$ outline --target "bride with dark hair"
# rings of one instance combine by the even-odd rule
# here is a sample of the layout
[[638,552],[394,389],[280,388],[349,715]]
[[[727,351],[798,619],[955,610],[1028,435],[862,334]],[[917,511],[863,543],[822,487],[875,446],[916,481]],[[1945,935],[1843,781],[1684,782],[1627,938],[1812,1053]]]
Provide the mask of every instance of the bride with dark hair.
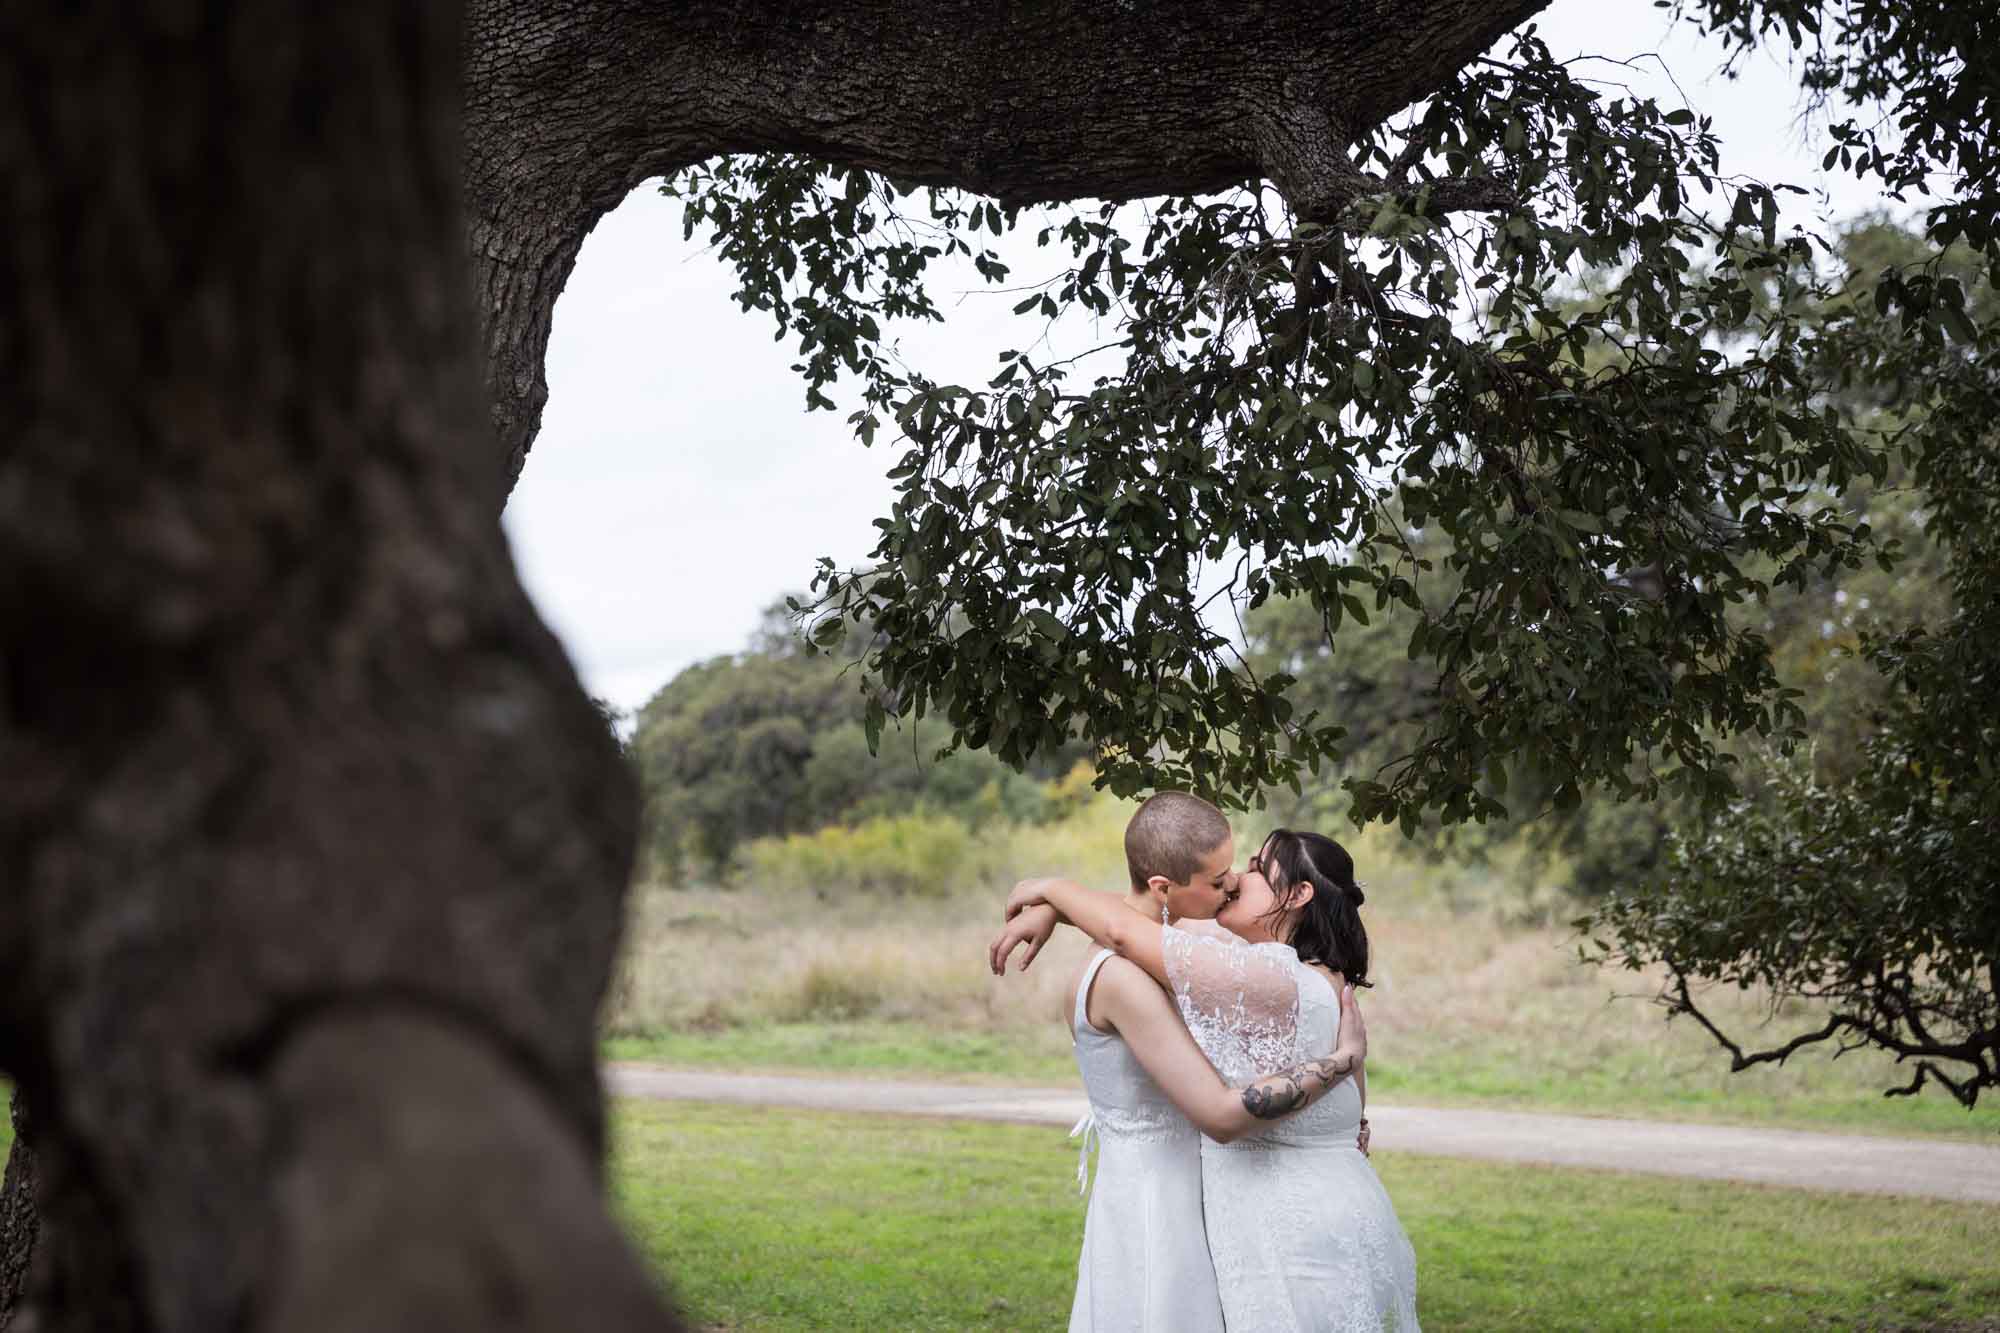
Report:
[[[1198,1046],[1228,1086],[1246,1089],[1334,1051],[1338,1037],[1342,986],[1366,983],[1370,949],[1358,912],[1365,898],[1346,849],[1324,835],[1280,829],[1267,836],[1214,923],[1163,923],[1125,909],[1116,898],[1061,879],[1025,880],[1008,899],[1008,927],[993,948],[1001,959],[1022,943],[1037,951],[1060,918],[1166,985]],[[1365,1086],[1357,1075],[1297,1113],[1228,1143],[1205,1137],[1201,1147],[1203,1216],[1226,1327],[1260,1332],[1371,1333],[1417,1330],[1414,1254],[1385,1190],[1355,1141],[1364,1125]]]

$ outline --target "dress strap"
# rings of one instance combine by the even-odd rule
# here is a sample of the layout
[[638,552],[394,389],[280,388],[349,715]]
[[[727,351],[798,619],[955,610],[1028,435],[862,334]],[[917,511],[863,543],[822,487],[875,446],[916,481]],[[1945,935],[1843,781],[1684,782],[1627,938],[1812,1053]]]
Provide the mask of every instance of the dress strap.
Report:
[[[1070,1139],[1080,1139],[1077,1178],[1079,1194],[1087,1193],[1089,1185],[1089,1160],[1092,1149],[1100,1143],[1099,1127],[1093,1109],[1087,1111],[1075,1124],[1069,1134]],[[1090,1026],[1087,1017],[1087,998],[1099,969],[1114,954],[1109,950],[1100,948],[1089,962],[1078,984],[1073,1008],[1072,1035],[1073,1044],[1079,1029]]]
[[1087,999],[1097,973],[1105,962],[1113,956],[1112,950],[1100,948],[1091,959],[1079,981],[1075,997],[1072,1021],[1072,1038],[1076,1030],[1089,1025],[1087,1017]]

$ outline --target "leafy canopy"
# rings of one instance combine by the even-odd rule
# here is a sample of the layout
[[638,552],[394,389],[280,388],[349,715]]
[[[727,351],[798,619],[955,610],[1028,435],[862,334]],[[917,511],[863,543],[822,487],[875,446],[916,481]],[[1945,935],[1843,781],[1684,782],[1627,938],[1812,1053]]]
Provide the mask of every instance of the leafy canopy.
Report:
[[[1361,135],[1352,157],[1380,183],[1327,224],[1298,223],[1270,192],[1250,185],[1229,196],[1024,212],[790,158],[722,159],[674,180],[690,232],[706,227],[741,277],[740,299],[798,339],[810,405],[826,408],[842,374],[858,381],[862,440],[895,423],[899,495],[864,571],[820,570],[817,639],[831,643],[843,615],[878,626],[866,663],[885,693],[869,713],[944,711],[957,741],[1019,763],[1077,734],[1099,749],[1102,778],[1118,792],[1171,784],[1238,800],[1341,755],[1337,720],[1294,709],[1287,677],[1246,670],[1215,607],[1300,596],[1332,634],[1394,604],[1418,613],[1406,650],[1435,674],[1443,701],[1414,750],[1376,777],[1349,779],[1357,817],[1462,819],[1496,814],[1512,755],[1538,754],[1560,805],[1593,783],[1648,797],[1670,785],[1715,798],[1729,790],[1716,732],[1784,734],[1795,718],[1772,682],[1762,639],[1729,623],[1730,605],[1867,555],[1867,534],[1803,500],[1883,467],[1880,455],[1840,412],[1818,408],[1808,374],[1816,332],[1754,290],[1762,275],[1800,276],[1809,237],[1781,229],[1772,188],[1722,176],[1712,124],[1692,112],[1599,93],[1528,32],[1501,58],[1467,67],[1403,122]],[[1015,305],[1029,332],[983,385],[937,384],[896,357],[885,321],[942,318],[922,282],[932,260],[962,254],[995,284],[1010,272],[988,241],[1027,220],[1067,266]],[[1038,357],[1043,325],[1074,306],[1113,326],[1094,356]],[[1588,266],[1620,274],[1597,301],[1569,301],[1572,275]],[[1414,529],[1434,527],[1450,539],[1442,560],[1426,552]],[[1443,574],[1454,595],[1426,606],[1419,585]],[[1737,329],[1743,350],[1725,358],[1708,334]]]
[[[1589,921],[1600,957],[1635,965],[1667,966],[1666,1009],[1708,1026],[1738,1067],[1777,1060],[1816,1042],[1892,1051],[1911,1073],[1894,1092],[1912,1095],[1933,1082],[1968,1107],[2000,1083],[2000,766],[2000,726],[1991,703],[2000,680],[2000,429],[2000,298],[1965,248],[1930,254],[1904,240],[1914,259],[1858,274],[1849,298],[1824,311],[1827,375],[1862,419],[1876,425],[1896,449],[1895,486],[1864,500],[1872,510],[1918,528],[1911,540],[1922,558],[1898,565],[1899,583],[1882,609],[1836,641],[1838,656],[1874,677],[1850,715],[1815,730],[1819,754],[1776,757],[1758,768],[1761,780],[1712,825],[1681,830],[1664,876],[1620,888]],[[1703,986],[1752,986],[1813,1002],[1810,1020],[1789,1035],[1780,1024],[1748,1043],[1722,1030],[1702,1009]],[[1949,281],[1970,291],[1959,313],[1973,336],[1946,340],[1882,290]]]

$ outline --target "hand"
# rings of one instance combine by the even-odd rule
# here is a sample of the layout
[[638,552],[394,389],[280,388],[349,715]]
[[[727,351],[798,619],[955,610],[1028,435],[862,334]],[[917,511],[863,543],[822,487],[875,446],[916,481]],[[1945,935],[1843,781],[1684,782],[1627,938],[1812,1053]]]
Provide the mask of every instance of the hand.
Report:
[[1358,1062],[1365,1062],[1367,1051],[1366,1027],[1356,1000],[1354,986],[1350,983],[1343,985],[1340,995],[1339,1037],[1336,1053],[1350,1055]]
[[993,974],[999,976],[1004,974],[1009,956],[1016,947],[1025,943],[1027,947],[1016,970],[1025,971],[1054,932],[1060,919],[1055,910],[1045,904],[1031,904],[1010,913],[1010,921],[989,947],[989,965]]
[[1011,921],[1026,907],[1046,903],[1045,887],[1054,881],[1044,878],[1035,878],[1019,881],[1007,899],[1004,919]]
[[1357,1138],[1357,1146],[1360,1152],[1365,1156],[1369,1155],[1371,1139],[1371,1125],[1365,1116],[1360,1120]]

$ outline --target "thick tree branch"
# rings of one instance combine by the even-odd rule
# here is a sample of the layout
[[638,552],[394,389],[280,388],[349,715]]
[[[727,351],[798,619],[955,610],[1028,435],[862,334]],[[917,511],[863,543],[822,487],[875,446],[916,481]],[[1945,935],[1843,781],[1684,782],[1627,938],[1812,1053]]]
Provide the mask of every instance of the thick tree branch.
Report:
[[1467,211],[1495,211],[1519,207],[1520,197],[1516,189],[1507,181],[1494,177],[1473,177],[1460,179],[1444,179],[1429,184],[1423,211],[1428,215]]
[[[789,151],[882,171],[904,181],[964,187],[1012,203],[1210,191],[1252,178],[1272,179],[1305,217],[1331,216],[1372,186],[1347,157],[1351,137],[1420,99],[1548,0],[1346,0],[1304,5],[1273,0],[1225,5],[983,4],[973,0],[824,0],[807,6],[772,0],[706,0],[669,6],[637,0],[590,0],[555,6],[475,0],[468,25],[466,181],[476,278],[484,310],[494,426],[514,476],[535,436],[547,390],[541,369],[554,304],[589,228],[641,181],[720,152]],[[1466,202],[1433,201],[1433,207],[1490,207],[1491,185],[1468,183]]]

